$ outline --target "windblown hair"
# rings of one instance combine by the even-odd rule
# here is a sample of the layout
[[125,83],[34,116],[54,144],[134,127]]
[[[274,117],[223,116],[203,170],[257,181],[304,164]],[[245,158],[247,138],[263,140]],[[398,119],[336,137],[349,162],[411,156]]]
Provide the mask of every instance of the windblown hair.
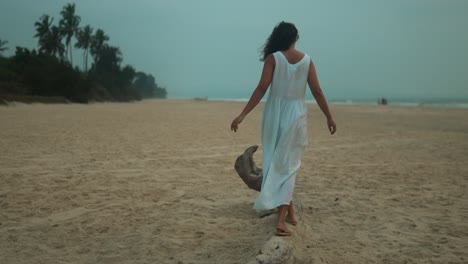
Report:
[[269,55],[277,51],[286,50],[299,38],[298,31],[294,24],[282,21],[276,25],[266,42],[262,47],[261,52],[261,56],[260,61],[264,61]]

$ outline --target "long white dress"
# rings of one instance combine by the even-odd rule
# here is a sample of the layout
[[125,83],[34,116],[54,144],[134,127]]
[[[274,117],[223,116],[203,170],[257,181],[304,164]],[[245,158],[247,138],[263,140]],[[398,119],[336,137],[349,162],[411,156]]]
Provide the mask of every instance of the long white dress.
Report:
[[290,64],[282,52],[278,51],[273,54],[275,59],[275,67],[272,81],[267,101],[263,111],[262,127],[263,169],[263,179],[260,193],[254,204],[255,210],[266,210],[275,208],[281,205],[288,205],[292,200],[295,183],[296,173],[300,166],[304,150],[307,143],[307,109],[305,103],[305,95],[310,62],[310,58],[307,54],[298,62],[294,64]]

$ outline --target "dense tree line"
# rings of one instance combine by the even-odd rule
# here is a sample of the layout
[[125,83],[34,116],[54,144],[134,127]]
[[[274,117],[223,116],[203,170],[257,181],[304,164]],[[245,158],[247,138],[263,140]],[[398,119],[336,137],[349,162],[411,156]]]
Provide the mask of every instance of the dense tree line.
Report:
[[[122,53],[119,48],[108,44],[109,36],[101,29],[94,30],[90,25],[80,27],[81,18],[75,13],[75,4],[66,4],[60,13],[61,18],[56,25],[54,19],[48,15],[42,15],[34,25],[36,32],[34,37],[38,39],[38,49],[31,50],[21,47],[16,47],[15,54],[10,57],[2,57],[2,52],[8,49],[6,40],[0,39],[0,94],[14,94],[40,96],[54,96],[63,97],[74,102],[87,102],[91,100],[102,101],[106,100],[127,101],[153,97],[166,98],[166,89],[158,86],[153,75],[142,72],[138,72],[130,65],[122,66]],[[73,66],[73,47],[83,50],[81,69]],[[89,59],[92,60],[90,67]]]

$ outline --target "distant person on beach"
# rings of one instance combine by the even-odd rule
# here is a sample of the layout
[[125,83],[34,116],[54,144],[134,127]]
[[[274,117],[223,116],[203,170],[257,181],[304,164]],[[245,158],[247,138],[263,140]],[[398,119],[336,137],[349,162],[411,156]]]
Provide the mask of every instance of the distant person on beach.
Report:
[[325,97],[320,87],[313,62],[308,55],[296,49],[295,44],[299,38],[298,31],[294,25],[283,21],[276,25],[263,48],[261,60],[264,64],[260,80],[250,99],[239,116],[232,121],[231,130],[236,132],[240,123],[251,112],[264,96],[271,84],[269,95],[263,111],[262,126],[261,130],[263,154],[263,179],[260,193],[254,204],[255,210],[266,210],[278,208],[279,214],[276,226],[276,235],[289,236],[293,234],[287,229],[286,222],[293,225],[297,224],[292,200],[295,183],[296,173],[300,166],[304,150],[308,142],[307,131],[307,109],[305,103],[305,95],[307,82],[317,103],[327,119],[327,126],[331,134],[336,133],[336,125],[331,114]]

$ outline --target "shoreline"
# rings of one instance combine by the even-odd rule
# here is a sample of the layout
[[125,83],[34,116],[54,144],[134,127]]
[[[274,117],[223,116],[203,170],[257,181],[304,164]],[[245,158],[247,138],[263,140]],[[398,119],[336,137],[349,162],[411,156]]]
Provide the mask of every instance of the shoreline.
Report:
[[[99,103],[130,103],[141,102],[149,100],[185,101],[192,101],[201,103],[206,102],[248,103],[249,98],[240,98],[236,99],[224,98],[210,98],[206,97],[200,98],[196,97],[192,98],[170,97],[166,98],[147,98],[139,100],[119,102],[121,101],[91,101],[87,103],[80,103],[72,102],[63,97],[47,96],[39,96],[21,95],[5,94],[0,96],[0,106],[6,106],[17,103],[32,104],[40,103],[43,104],[80,104],[87,105]],[[444,103],[441,101],[453,101],[451,100],[428,100],[429,102],[412,102],[412,100],[402,101],[391,101],[386,105],[380,105],[376,102],[372,101],[358,100],[330,100],[327,102],[331,105],[343,105],[366,106],[393,107],[420,108],[431,108],[454,109],[468,109],[468,104],[467,100],[454,101],[449,103]],[[314,100],[306,100],[306,105],[317,105]],[[264,104],[266,101],[266,97],[259,102]]]

